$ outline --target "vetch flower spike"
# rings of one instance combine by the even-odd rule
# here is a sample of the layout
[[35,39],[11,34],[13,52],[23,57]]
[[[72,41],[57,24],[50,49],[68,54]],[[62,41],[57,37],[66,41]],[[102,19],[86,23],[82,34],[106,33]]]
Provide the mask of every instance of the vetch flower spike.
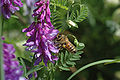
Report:
[[27,32],[27,34],[26,34],[29,38],[24,45],[25,46],[29,47],[26,49],[33,51],[31,52],[35,52],[35,56],[36,60],[34,64],[34,65],[38,65],[43,59],[43,61],[47,67],[47,62],[49,61],[54,63],[54,60],[58,60],[59,59],[55,56],[51,54],[54,53],[58,53],[59,51],[55,46],[53,41],[55,37],[56,37],[59,32],[57,29],[54,29],[54,26],[51,24],[50,17],[51,12],[50,14],[49,4],[49,0],[39,0],[35,3],[35,7],[37,7],[34,11],[33,9],[33,14],[32,16],[37,18],[37,22],[33,22],[29,27],[22,30],[22,32]]
[[[21,3],[21,0],[0,0],[0,8],[2,9],[0,9],[4,17],[8,19],[11,17],[11,13],[16,13],[14,12],[19,10],[20,9],[18,8],[23,6],[23,3]],[[18,5],[19,7],[17,7]]]
[[3,43],[3,58],[4,64],[3,65],[5,73],[5,80],[25,80],[25,78],[21,77],[23,73],[23,71],[21,71],[22,66],[19,66],[19,62],[13,59],[17,58],[16,57],[14,54],[15,50],[12,44],[9,44]]

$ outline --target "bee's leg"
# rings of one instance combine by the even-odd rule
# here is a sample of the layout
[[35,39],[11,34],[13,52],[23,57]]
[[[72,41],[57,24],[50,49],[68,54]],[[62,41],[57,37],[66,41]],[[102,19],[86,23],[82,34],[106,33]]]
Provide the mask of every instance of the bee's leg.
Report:
[[63,46],[61,47],[66,48],[66,44],[68,44],[66,42],[61,45]]
[[60,50],[62,46],[61,45],[60,43],[56,43],[55,46],[56,48]]

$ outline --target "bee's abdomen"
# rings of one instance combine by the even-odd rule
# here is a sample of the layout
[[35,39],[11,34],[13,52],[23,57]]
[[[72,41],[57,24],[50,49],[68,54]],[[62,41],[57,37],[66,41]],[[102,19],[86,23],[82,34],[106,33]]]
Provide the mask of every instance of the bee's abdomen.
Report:
[[66,47],[66,49],[72,53],[76,53],[76,49],[74,45],[70,42],[67,42]]

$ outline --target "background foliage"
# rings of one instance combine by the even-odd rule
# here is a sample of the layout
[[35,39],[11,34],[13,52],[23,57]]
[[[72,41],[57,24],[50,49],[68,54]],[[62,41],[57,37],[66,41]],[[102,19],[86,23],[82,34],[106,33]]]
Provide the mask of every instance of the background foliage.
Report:
[[[59,68],[63,70],[60,71],[57,69],[55,72],[52,68],[53,71],[49,71],[44,74],[49,74],[52,72],[56,75],[55,76],[56,80],[65,80],[73,73],[69,71],[68,67],[65,72],[63,69],[66,69],[65,66],[73,66],[75,63],[77,68],[83,67],[82,66],[95,61],[106,59],[119,59],[120,57],[120,8],[120,2],[115,3],[115,2],[115,0],[113,0],[114,2],[110,2],[109,0],[63,0],[51,0],[50,6],[51,10],[51,19],[54,26],[62,32],[64,31],[64,34],[71,34],[75,36],[78,40],[80,43],[84,43],[85,45],[84,52],[85,53],[81,54],[81,58],[79,61],[79,56],[77,61],[75,61],[76,63],[73,62],[72,65],[69,63],[69,59],[64,65],[61,60],[64,56],[65,58],[68,53],[67,51],[66,54],[61,53],[60,55],[63,56],[58,64],[61,63],[61,67],[59,67]],[[6,42],[14,44],[14,45],[16,49],[16,53],[17,57],[22,57],[28,60],[30,64],[32,53],[24,51],[25,47],[21,45],[25,43],[25,36],[22,32],[22,29],[30,25],[29,17],[30,15],[23,16],[23,12],[24,12],[23,8],[20,9],[22,10],[18,13],[14,14],[18,16],[19,17],[11,16],[13,17],[9,19],[11,20],[6,20],[4,24],[4,35],[6,38]],[[71,80],[78,80],[78,76],[80,80],[119,80],[120,78],[120,64],[111,64],[107,65],[99,64],[101,65],[94,66],[87,69],[81,72],[75,77]],[[41,73],[40,73],[44,80],[44,76],[42,75],[42,71],[46,71],[46,68],[42,68]],[[75,25],[69,24],[71,20]],[[67,55],[67,57],[73,57],[72,54],[71,55]],[[50,70],[53,65],[49,65]],[[75,44],[73,39],[70,40],[74,42],[72,43]],[[54,76],[55,75],[50,75],[50,76]],[[39,67],[34,67],[36,68],[40,67],[38,66]],[[21,58],[20,61],[22,60]]]

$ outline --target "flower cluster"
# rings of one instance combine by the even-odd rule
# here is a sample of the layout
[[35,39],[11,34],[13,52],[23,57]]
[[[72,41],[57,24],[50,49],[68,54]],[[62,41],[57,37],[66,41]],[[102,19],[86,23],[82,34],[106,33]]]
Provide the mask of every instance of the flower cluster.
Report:
[[[19,10],[19,7],[20,7],[24,6],[23,5],[20,0],[0,0],[0,8],[2,9],[0,9],[2,13],[5,18],[9,19],[11,15],[11,11],[13,13],[16,13],[14,12]],[[19,6],[18,8],[17,6],[18,6]]]
[[50,13],[51,15],[49,5],[49,0],[39,0],[35,3],[35,7],[38,7],[32,12],[34,12],[32,16],[37,18],[37,22],[34,21],[28,28],[23,29],[23,32],[27,32],[27,34],[26,34],[29,38],[24,45],[24,46],[28,46],[28,48],[26,49],[33,51],[31,52],[35,52],[35,57],[37,58],[34,64],[34,65],[38,65],[42,60],[42,58],[44,62],[47,67],[47,63],[48,61],[55,62],[53,61],[58,59],[57,57],[52,55],[52,51],[54,53],[58,53],[59,51],[54,45],[53,39],[55,38],[59,31],[53,28],[55,27],[51,24],[50,17]]
[[3,68],[4,66],[5,76],[5,80],[26,80],[23,78],[24,79],[20,79],[23,77],[21,77],[23,73],[24,72],[20,70],[21,68],[21,66],[19,66],[19,62],[12,59],[15,59],[15,55],[14,54],[15,50],[12,44],[9,44],[3,43],[3,52],[4,58],[3,56],[4,63]]

